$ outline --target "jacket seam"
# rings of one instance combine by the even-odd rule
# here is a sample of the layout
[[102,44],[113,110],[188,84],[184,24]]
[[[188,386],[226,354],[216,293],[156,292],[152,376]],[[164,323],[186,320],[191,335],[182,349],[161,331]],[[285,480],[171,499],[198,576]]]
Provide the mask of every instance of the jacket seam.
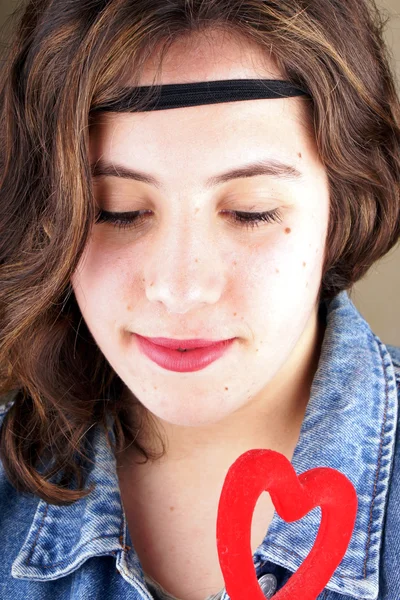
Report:
[[[369,556],[369,552],[371,537],[372,518],[375,501],[377,490],[377,483],[378,483],[381,466],[382,451],[384,438],[384,434],[387,420],[387,414],[389,402],[389,390],[388,379],[386,369],[383,369],[385,380],[385,403],[384,416],[381,430],[380,441],[377,465],[372,497],[370,507],[370,513],[366,546],[366,551],[363,568],[363,578],[365,579],[367,576],[366,572],[367,568],[367,563]],[[378,347],[381,358],[382,364],[384,364],[381,345],[378,341]]]
[[[278,544],[272,543],[268,543],[268,547],[280,549],[284,550],[284,551],[300,560],[303,560],[303,557],[296,552],[292,550],[288,550],[287,547]],[[341,579],[345,579],[353,576],[349,575],[342,575],[338,573],[335,573],[335,576]]]
[[45,518],[47,514],[49,506],[47,503],[46,506],[40,525],[35,538],[34,543],[30,552],[26,560],[26,564],[29,565],[35,549],[39,536],[41,530],[44,524]]
[[[111,538],[115,538],[115,535],[102,535],[97,537],[92,538],[80,546],[78,550],[68,557],[58,562],[47,565],[42,565],[41,564],[42,568],[48,569],[62,565],[68,563],[71,557],[75,557],[79,555],[79,551],[84,547],[96,540],[99,540]],[[117,551],[113,550],[110,550],[109,553],[115,555]],[[26,564],[30,565],[27,559]],[[33,548],[32,551],[33,553]]]

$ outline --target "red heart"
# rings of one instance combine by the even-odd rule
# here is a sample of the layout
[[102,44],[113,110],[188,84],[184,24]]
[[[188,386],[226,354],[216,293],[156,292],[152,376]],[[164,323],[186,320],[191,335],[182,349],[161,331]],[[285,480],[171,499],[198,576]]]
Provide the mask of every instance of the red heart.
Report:
[[253,562],[250,537],[253,513],[258,499],[263,491],[268,491],[278,515],[287,522],[299,520],[315,507],[321,506],[321,522],[315,542],[306,559],[281,590],[274,595],[274,600],[314,600],[323,589],[344,556],[351,538],[355,523],[358,503],[355,488],[348,478],[337,470],[327,467],[314,468],[303,473],[298,476],[289,460],[279,452],[266,449],[256,449],[245,452],[231,466],[225,479],[219,502],[217,520],[217,544],[219,560],[225,583],[226,591],[232,600],[266,600],[257,579]]

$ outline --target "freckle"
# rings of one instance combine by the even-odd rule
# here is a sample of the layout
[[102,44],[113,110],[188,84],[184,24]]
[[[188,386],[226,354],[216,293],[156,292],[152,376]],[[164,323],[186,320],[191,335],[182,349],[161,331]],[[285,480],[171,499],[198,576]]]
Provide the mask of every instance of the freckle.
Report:
[[198,259],[196,257],[195,262],[198,263]]
[[276,269],[276,273],[279,273],[280,272],[279,269]]
[[151,288],[154,284],[154,282],[151,282],[150,285]]
[[237,315],[236,311],[234,314],[233,312],[233,316],[236,316]]
[[300,151],[298,154],[299,158],[302,158],[302,155]]
[[288,234],[292,231],[291,230],[290,228],[285,228],[285,233]]
[[157,386],[153,386],[153,389],[157,390],[159,388]]
[[225,390],[228,390],[230,388],[226,387],[225,386]]
[[306,262],[303,262],[303,267],[307,266],[306,265]]
[[237,261],[233,261],[233,265],[236,266],[237,265]]
[[171,513],[173,510],[174,512],[174,508],[172,505],[170,508]]
[[132,308],[129,304],[127,308],[128,311],[132,311]]

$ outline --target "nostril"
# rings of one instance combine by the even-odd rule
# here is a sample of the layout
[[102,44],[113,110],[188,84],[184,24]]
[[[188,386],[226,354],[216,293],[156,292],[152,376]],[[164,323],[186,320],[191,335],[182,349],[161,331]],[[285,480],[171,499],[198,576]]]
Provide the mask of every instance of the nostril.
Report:
[[277,581],[276,577],[272,574],[265,574],[257,581],[260,585],[261,589],[265,596],[267,600],[269,600],[275,594],[277,587]]

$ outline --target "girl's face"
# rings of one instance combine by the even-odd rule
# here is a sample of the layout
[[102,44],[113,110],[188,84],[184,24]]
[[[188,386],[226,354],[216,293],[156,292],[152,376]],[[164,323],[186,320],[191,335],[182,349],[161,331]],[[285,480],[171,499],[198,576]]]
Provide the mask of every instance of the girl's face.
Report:
[[[105,163],[115,166],[116,174],[123,168],[143,172],[158,181],[152,183],[115,176],[93,177],[94,187],[99,209],[116,212],[143,211],[140,223],[124,229],[107,222],[94,224],[91,237],[71,282],[85,322],[104,355],[126,386],[154,416],[170,424],[186,426],[211,425],[258,401],[267,404],[280,379],[291,377],[296,369],[283,371],[286,364],[299,364],[317,324],[317,297],[321,281],[329,207],[328,179],[307,126],[302,98],[252,100],[139,113],[105,113],[91,132],[91,163],[104,167]],[[163,69],[161,84],[239,78],[285,78],[272,60],[266,60],[257,48],[218,36],[214,45],[185,46],[183,41],[171,48]],[[185,373],[163,369],[139,351],[135,333],[146,337],[236,339],[225,355],[202,370]],[[256,223],[255,228],[234,220],[234,212],[273,212],[279,219]],[[256,176],[240,177],[240,168],[255,162],[263,165],[263,173]],[[237,177],[215,182],[210,180],[237,168]],[[149,85],[154,73],[151,62],[140,85]]]

